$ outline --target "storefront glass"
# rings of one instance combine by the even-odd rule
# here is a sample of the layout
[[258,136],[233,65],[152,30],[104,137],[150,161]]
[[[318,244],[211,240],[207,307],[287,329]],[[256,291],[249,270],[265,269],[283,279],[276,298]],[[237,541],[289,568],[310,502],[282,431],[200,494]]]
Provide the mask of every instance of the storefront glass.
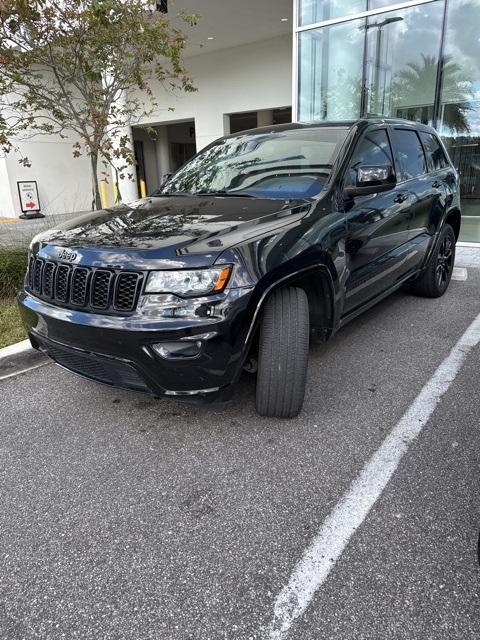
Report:
[[[389,10],[393,0],[298,0],[299,29],[298,36],[298,86],[297,119],[301,121],[350,119],[365,115],[382,115],[420,121],[435,126],[441,134],[460,173],[463,216],[461,240],[480,242],[480,43],[478,33],[478,18],[480,14],[480,0],[433,0],[426,2],[412,0],[410,6],[395,11]],[[325,26],[307,27],[326,20],[330,21]],[[380,13],[368,13],[383,8]]]
[[300,34],[300,56],[299,83],[300,87],[299,120],[329,120],[348,119],[357,117],[360,111],[361,93],[362,65],[364,42],[362,27],[364,21],[354,20],[328,27],[306,31]]
[[462,240],[480,242],[480,45],[479,36],[480,0],[456,0],[449,3],[443,63],[440,112],[437,127],[447,145],[451,158],[461,174],[460,182],[462,201]]
[[299,7],[299,25],[313,24],[322,21],[358,13],[367,9],[367,0],[300,0]]
[[384,13],[367,18],[365,27],[367,42],[366,102],[365,113],[372,115],[383,115],[421,121],[432,125],[433,119],[438,62],[440,51],[443,15],[443,7],[441,1],[410,8],[400,11]]

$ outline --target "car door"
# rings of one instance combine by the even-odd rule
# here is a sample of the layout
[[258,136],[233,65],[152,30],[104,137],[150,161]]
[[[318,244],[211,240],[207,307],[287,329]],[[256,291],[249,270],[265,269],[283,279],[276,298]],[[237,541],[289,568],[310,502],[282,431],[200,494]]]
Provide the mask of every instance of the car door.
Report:
[[[411,268],[418,268],[422,264],[432,236],[437,226],[445,206],[446,190],[444,179],[446,175],[442,177],[441,173],[433,170],[432,159],[428,157],[427,145],[423,144],[421,138],[425,132],[419,131],[414,127],[400,126],[393,126],[392,131],[392,140],[398,168],[398,177],[402,187],[412,195],[412,201],[410,209],[409,260]],[[430,140],[430,144],[434,145],[434,140]]]
[[426,155],[428,167],[428,174],[424,181],[424,206],[418,206],[411,212],[410,233],[411,240],[422,259],[428,250],[432,236],[438,228],[447,208],[453,199],[455,185],[454,172],[436,135],[429,131],[419,131],[420,138]]
[[[344,313],[349,313],[394,286],[404,275],[408,268],[407,248],[409,236],[409,212],[414,199],[410,191],[401,184],[385,192],[357,196],[344,200],[347,230],[346,259],[348,272]],[[358,143],[354,151],[344,178],[344,186],[355,185],[358,169],[362,165],[388,164],[395,168],[394,158],[389,134],[387,126],[373,126],[368,129]]]

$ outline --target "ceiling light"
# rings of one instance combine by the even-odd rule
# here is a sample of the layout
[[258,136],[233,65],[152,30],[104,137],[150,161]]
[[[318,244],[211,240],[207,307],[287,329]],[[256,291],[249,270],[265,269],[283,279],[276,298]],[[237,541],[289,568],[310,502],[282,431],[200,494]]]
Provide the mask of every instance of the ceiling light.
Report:
[[210,36],[206,38],[208,39],[206,40],[214,40],[214,37]]
[[281,18],[282,23],[283,22],[287,22],[288,20],[288,18]]

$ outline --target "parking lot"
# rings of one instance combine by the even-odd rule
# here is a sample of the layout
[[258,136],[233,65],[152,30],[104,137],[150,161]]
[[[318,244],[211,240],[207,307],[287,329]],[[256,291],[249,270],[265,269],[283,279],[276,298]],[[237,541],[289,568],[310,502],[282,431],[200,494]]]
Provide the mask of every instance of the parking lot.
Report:
[[480,638],[478,541],[480,522],[479,480],[480,446],[479,345],[472,348],[459,372],[417,438],[413,440],[390,481],[338,557],[332,554],[330,571],[302,612],[280,636],[272,632],[277,600],[303,554],[339,501],[480,311],[480,269],[469,268],[467,281],[454,281],[444,298],[430,301],[403,293],[395,294],[340,331],[330,344],[312,348],[305,408],[296,420],[282,421],[257,417],[254,408],[254,378],[245,373],[234,401],[223,411],[120,391],[80,379],[51,364],[0,382],[0,458],[2,505],[0,512],[0,637],[5,639],[158,640],[269,640],[274,637],[300,640],[425,639],[466,640]]

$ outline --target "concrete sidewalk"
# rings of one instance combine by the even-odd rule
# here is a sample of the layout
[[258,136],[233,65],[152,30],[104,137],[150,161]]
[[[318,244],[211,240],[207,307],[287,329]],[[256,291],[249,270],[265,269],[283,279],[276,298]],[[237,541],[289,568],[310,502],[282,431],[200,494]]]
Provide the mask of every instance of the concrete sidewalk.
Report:
[[54,227],[58,224],[63,223],[75,218],[92,212],[90,211],[79,211],[70,213],[51,215],[46,215],[45,218],[23,219],[4,219],[0,218],[0,247],[5,246],[21,246],[28,245],[31,240],[37,233]]

